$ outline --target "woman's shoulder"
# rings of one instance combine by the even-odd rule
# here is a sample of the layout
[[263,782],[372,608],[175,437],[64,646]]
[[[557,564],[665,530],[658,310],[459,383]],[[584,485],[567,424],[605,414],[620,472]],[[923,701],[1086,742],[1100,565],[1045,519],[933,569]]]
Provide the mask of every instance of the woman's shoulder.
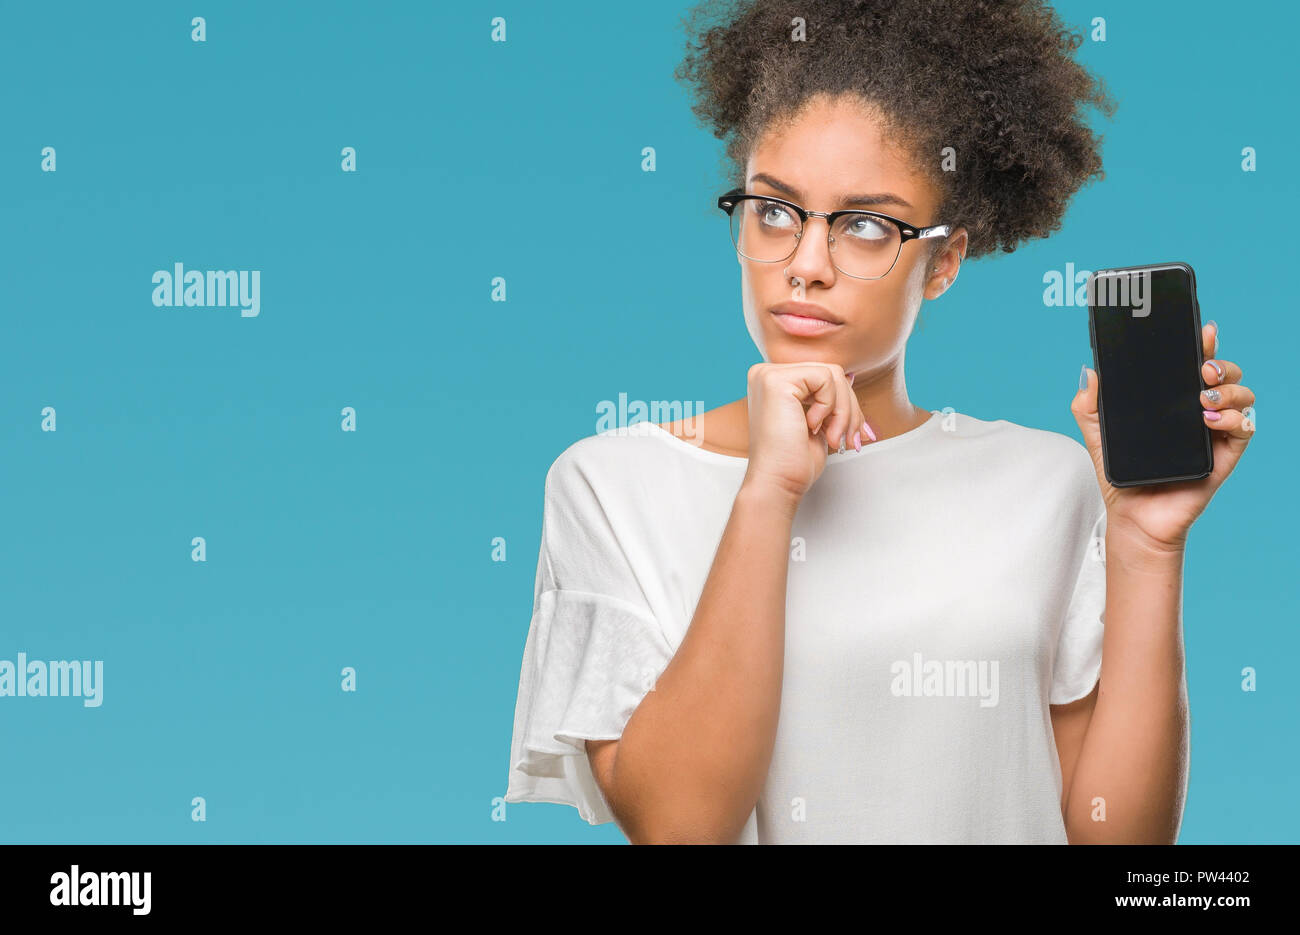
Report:
[[568,444],[554,460],[548,469],[546,483],[548,490],[567,491],[582,488],[606,490],[622,486],[641,487],[646,477],[655,475],[668,454],[663,439],[655,436],[666,431],[645,421],[630,425],[602,430],[580,438]]
[[992,445],[1018,456],[1035,456],[1075,463],[1081,459],[1091,460],[1088,451],[1082,442],[1070,435],[1058,431],[1033,427],[1006,419],[986,420],[946,409],[940,411],[943,430],[959,437],[986,440]]
[[1059,431],[1034,427],[1006,419],[986,420],[959,413],[947,414],[944,431],[950,433],[952,438],[967,440],[980,449],[989,461],[999,461],[1019,468],[1017,474],[1030,473],[1045,482],[1063,481],[1081,488],[1097,485],[1095,470],[1090,452],[1079,439]]

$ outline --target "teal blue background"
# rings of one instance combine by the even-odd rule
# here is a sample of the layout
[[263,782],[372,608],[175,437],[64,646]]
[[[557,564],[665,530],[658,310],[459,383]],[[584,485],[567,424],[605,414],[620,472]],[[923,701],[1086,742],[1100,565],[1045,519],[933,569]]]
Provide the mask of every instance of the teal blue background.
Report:
[[[569,806],[521,803],[494,823],[491,800],[504,793],[519,666],[530,615],[546,468],[567,445],[593,432],[600,399],[702,399],[708,409],[744,395],[746,368],[759,359],[742,322],[737,267],[716,205],[720,144],[695,124],[672,70],[681,57],[683,3],[208,3],[194,9],[169,3],[6,4],[0,29],[0,224],[4,330],[0,348],[1,658],[104,659],[104,705],[86,710],[77,699],[0,698],[0,840],[8,842],[618,842],[616,826],[588,827]],[[1259,401],[1259,437],[1192,531],[1183,601],[1194,737],[1182,843],[1297,841],[1296,636],[1294,387],[1293,221],[1296,214],[1295,7],[1263,3],[1059,3],[1074,27],[1106,15],[1109,39],[1079,51],[1121,102],[1104,131],[1107,178],[1078,194],[1059,234],[1006,255],[967,263],[954,290],[928,306],[909,347],[906,375],[914,403],[1079,435],[1068,407],[1089,352],[1085,309],[1043,305],[1044,272],[1183,259],[1197,270],[1203,316],[1220,322],[1223,357],[1239,362]],[[261,269],[262,314],[245,320],[234,308],[154,308],[151,274],[178,261],[190,269]],[[207,43],[190,41],[190,16],[207,17]],[[41,147],[57,148],[57,173],[39,172]],[[342,147],[357,147],[359,172],[340,172]],[[340,691],[341,667],[358,669],[358,693]],[[507,17],[508,43],[488,41],[496,15]],[[342,407],[357,408],[358,432],[339,431]],[[207,563],[190,561],[191,537],[207,538]],[[1258,149],[1258,172],[1240,171],[1242,147]],[[58,409],[58,432],[39,431],[45,405]],[[191,797],[207,798],[207,822],[190,821]],[[1240,690],[1244,666],[1258,668],[1259,691]],[[508,302],[490,301],[494,276],[507,278]],[[508,540],[508,562],[490,560],[495,536]],[[657,172],[641,171],[642,147],[656,148]],[[680,226],[675,239],[654,233],[666,218]]]

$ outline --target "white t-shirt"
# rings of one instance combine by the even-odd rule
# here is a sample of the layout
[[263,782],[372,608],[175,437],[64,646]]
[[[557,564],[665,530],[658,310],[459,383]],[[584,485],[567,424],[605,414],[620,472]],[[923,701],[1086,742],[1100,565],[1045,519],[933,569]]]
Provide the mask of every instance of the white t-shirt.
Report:
[[[740,843],[1066,842],[1060,803],[1062,779],[1048,707],[1087,696],[1100,675],[1105,589],[1105,508],[1087,449],[1068,435],[944,411],[903,434],[829,456],[825,470],[801,501],[793,525],[787,589],[785,661],[779,722],[769,774]],[[590,824],[614,820],[590,770],[584,739],[615,739],[669,661],[690,625],[748,461],[699,448],[648,421],[582,438],[564,451],[548,470],[534,605],[523,656],[505,800],[572,804]]]

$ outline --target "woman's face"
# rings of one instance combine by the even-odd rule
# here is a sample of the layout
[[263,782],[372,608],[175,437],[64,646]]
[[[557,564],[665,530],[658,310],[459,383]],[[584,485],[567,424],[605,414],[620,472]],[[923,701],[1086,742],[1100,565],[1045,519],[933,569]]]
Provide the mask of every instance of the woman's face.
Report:
[[[933,264],[926,264],[930,240],[905,241],[894,266],[882,279],[853,279],[833,266],[825,218],[809,218],[795,254],[784,262],[756,262],[737,255],[742,268],[743,306],[749,333],[767,362],[782,363],[813,360],[840,364],[847,371],[870,373],[900,358],[923,298],[933,298],[944,292],[943,279],[953,280],[965,246],[965,233],[957,230],[952,249],[935,255]],[[911,224],[926,226],[948,221],[935,216],[939,195],[932,183],[913,167],[907,155],[894,149],[873,111],[850,99],[819,98],[803,110],[792,124],[783,124],[766,134],[747,162],[745,192],[777,196],[817,212],[856,207],[891,215]],[[797,334],[799,321],[774,315],[772,308],[789,300],[816,304],[839,323],[812,334]],[[845,196],[888,196],[883,201],[845,203]]]

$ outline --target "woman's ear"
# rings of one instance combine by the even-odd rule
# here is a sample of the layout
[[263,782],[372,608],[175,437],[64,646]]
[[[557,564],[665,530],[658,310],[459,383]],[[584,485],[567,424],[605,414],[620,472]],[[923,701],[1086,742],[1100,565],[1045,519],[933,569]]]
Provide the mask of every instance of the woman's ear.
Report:
[[927,270],[924,294],[926,298],[932,300],[937,298],[949,289],[956,280],[961,263],[966,253],[968,238],[965,228],[958,228],[956,232],[950,235],[935,252]]

